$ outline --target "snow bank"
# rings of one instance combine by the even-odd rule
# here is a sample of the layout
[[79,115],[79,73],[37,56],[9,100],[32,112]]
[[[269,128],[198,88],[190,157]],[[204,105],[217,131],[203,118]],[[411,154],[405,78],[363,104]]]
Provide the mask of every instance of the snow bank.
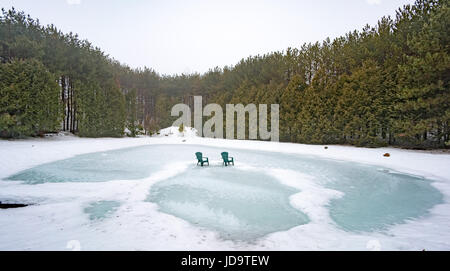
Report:
[[185,127],[184,132],[180,132],[179,129],[179,127],[168,127],[170,128],[166,128],[159,131],[159,135],[158,133],[157,136],[162,137],[178,137],[193,138],[197,137],[197,130],[193,128],[189,127]]

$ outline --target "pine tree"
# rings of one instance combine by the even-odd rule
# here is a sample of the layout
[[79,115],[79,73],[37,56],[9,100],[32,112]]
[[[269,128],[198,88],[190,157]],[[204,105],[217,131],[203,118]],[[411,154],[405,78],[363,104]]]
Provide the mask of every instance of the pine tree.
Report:
[[45,69],[42,63],[36,60],[14,60],[10,63],[0,64],[0,136],[5,137],[12,137],[35,136],[43,133],[56,131],[59,125],[61,113],[59,101],[59,88],[53,75]]
[[133,137],[137,137],[135,136],[139,133],[137,115],[137,102],[136,104],[137,97],[136,90],[134,89],[130,91],[125,95],[127,112],[127,128],[130,132],[130,136]]
[[280,105],[282,114],[280,117],[281,138],[287,141],[296,142],[297,136],[300,132],[297,121],[297,117],[301,108],[300,106],[303,93],[307,87],[304,78],[296,74],[289,83],[282,95],[280,101]]
[[450,12],[448,1],[424,1],[418,3],[414,8],[402,15],[408,19],[413,18],[409,21],[405,21],[401,16],[403,26],[407,24],[417,27],[417,31],[412,32],[407,35],[406,42],[408,49],[404,51],[403,57],[405,61],[399,68],[398,79],[399,88],[397,108],[399,117],[396,123],[397,140],[402,144],[411,146],[432,147],[442,147],[449,138],[450,93],[449,89],[450,67],[449,46],[450,24],[449,20]]

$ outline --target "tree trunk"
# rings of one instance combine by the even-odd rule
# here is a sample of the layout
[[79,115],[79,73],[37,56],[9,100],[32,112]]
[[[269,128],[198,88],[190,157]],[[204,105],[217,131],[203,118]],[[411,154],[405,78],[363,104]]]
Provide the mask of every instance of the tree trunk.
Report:
[[66,126],[66,130],[69,131],[70,131],[70,127],[71,113],[71,103],[70,105],[71,100],[71,96],[70,81],[70,77],[69,80],[67,91],[67,105]]
[[66,79],[64,75],[62,76],[61,77],[61,95],[62,103],[64,106],[64,113],[62,126],[62,130],[65,131],[66,125],[66,100],[65,96],[66,84]]

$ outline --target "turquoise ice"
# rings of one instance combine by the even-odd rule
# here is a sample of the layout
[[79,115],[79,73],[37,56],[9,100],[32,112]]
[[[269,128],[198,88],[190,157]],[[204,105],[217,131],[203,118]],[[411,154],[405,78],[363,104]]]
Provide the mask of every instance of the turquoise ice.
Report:
[[219,231],[222,237],[228,239],[249,240],[257,238],[273,232],[287,230],[296,226],[308,223],[309,219],[305,214],[292,207],[289,202],[289,197],[299,191],[295,189],[282,185],[276,180],[262,173],[243,171],[236,168],[212,167],[207,169],[195,168],[181,175],[159,183],[152,186],[148,200],[159,204],[161,211],[183,218],[193,224]]
[[90,205],[84,208],[84,212],[89,215],[89,219],[92,220],[98,220],[106,218],[112,215],[120,206],[120,202],[114,201],[96,201],[98,202],[93,202],[89,204]]

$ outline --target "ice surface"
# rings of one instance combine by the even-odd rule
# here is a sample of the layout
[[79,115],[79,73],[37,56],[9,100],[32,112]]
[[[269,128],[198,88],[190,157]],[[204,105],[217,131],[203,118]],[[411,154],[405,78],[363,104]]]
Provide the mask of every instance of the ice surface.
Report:
[[[85,154],[71,158],[41,165],[18,173],[6,179],[8,180],[21,181],[31,184],[39,184],[49,182],[102,182],[114,180],[134,180],[146,178],[152,173],[161,170],[166,162],[171,161],[176,155],[169,152],[165,146],[143,146],[104,152]],[[176,148],[170,147],[168,148],[176,151]],[[184,159],[192,157],[186,155]]]
[[420,178],[408,175],[391,173],[388,171],[381,171],[372,166],[354,165],[348,166],[336,170],[335,175],[329,177],[330,181],[325,186],[344,192],[344,196],[340,198],[331,200],[329,208],[332,219],[341,227],[347,230],[360,231],[386,230],[389,226],[422,216],[429,215],[428,211],[434,206],[443,202],[443,196],[437,189],[430,185],[430,181]]
[[120,202],[114,201],[96,201],[98,202],[93,202],[89,204],[90,205],[85,208],[84,207],[84,212],[89,215],[90,220],[97,220],[106,218],[112,215],[120,206]]
[[209,168],[194,168],[183,174],[152,186],[148,200],[159,204],[161,211],[169,213],[185,219],[193,224],[217,230],[221,233],[222,237],[226,239],[249,240],[257,238],[273,232],[286,230],[299,225],[310,222],[305,214],[292,207],[289,202],[289,197],[300,191],[281,184],[274,178],[259,172],[240,170],[234,167],[227,168],[219,166],[214,166]]
[[[194,225],[218,231],[224,239],[249,240],[258,238],[274,232],[283,231],[311,222],[331,223],[346,231],[361,232],[383,231],[396,224],[404,223],[408,220],[428,215],[432,207],[443,202],[443,195],[425,179],[390,171],[381,167],[321,158],[309,155],[291,154],[238,149],[209,147],[197,145],[148,145],[139,147],[81,155],[75,157],[38,166],[21,172],[8,178],[8,180],[23,181],[29,184],[40,184],[48,182],[103,182],[115,180],[140,180],[160,171],[169,164],[189,161],[193,163],[182,173],[157,183],[151,187],[147,200],[159,204],[160,211],[179,217]],[[228,151],[236,160],[236,167],[223,167],[220,158],[221,151]],[[211,166],[202,168],[196,166],[194,153],[200,151],[211,160]],[[107,201],[91,207],[91,217],[107,212],[112,203]]]

